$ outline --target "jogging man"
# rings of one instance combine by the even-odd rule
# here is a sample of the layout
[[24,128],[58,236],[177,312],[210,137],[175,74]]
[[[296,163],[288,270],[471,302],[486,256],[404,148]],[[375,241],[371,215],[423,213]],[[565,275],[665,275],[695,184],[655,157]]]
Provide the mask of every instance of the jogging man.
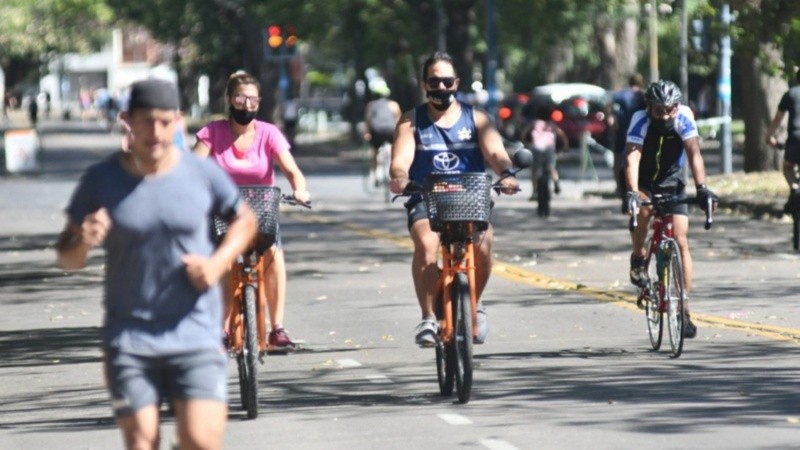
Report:
[[[788,90],[782,97],[779,103],[778,108],[769,126],[766,136],[766,144],[775,147],[778,143],[775,135],[786,113],[788,112],[788,134],[785,146],[783,169],[783,173],[790,189],[789,198],[783,210],[787,213],[800,205],[800,198],[797,194],[800,186],[795,168],[800,162],[800,85],[796,85]],[[800,71],[796,71],[796,80],[800,83]]]
[[[159,448],[159,406],[164,399],[170,400],[176,416],[177,433],[182,448],[220,449],[227,416],[226,357],[222,349],[222,297],[217,282],[255,235],[257,223],[253,212],[240,200],[237,187],[219,167],[173,145],[173,136],[178,119],[178,93],[174,85],[161,79],[133,83],[128,109],[120,118],[127,123],[133,136],[128,151],[121,151],[86,169],[66,209],[68,221],[56,245],[60,267],[77,270],[85,265],[89,250],[102,245],[105,251],[104,316],[102,333],[103,361],[112,408],[127,449]],[[215,249],[210,237],[210,215],[216,213],[231,220],[223,242]]]

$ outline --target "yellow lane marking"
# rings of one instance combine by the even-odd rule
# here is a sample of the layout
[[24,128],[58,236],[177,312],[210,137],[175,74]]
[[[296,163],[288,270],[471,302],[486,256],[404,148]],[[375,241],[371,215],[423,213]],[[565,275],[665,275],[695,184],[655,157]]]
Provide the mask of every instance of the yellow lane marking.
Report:
[[[555,278],[529,271],[521,267],[505,262],[495,261],[492,273],[510,281],[532,285],[542,289],[554,291],[570,291],[624,308],[633,311],[640,311],[636,305],[636,296],[631,293],[590,287],[582,284]],[[800,344],[800,329],[726,319],[721,317],[692,312],[692,319],[697,322],[717,328],[726,328],[735,329],[775,340]],[[298,221],[309,223],[316,223],[341,228],[362,236],[388,241],[400,247],[413,250],[413,242],[406,236],[400,236],[384,231],[341,222],[332,219],[318,214],[313,216],[291,212],[285,213]]]

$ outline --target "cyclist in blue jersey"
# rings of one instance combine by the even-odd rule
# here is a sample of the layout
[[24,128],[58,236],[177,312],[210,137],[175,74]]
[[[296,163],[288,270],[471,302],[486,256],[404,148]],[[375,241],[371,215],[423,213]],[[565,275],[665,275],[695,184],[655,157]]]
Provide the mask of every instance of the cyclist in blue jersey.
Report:
[[[485,172],[487,164],[498,175],[508,173],[512,163],[503,145],[501,136],[486,113],[456,99],[459,80],[456,74],[452,57],[444,52],[436,52],[423,63],[421,84],[428,101],[404,113],[396,127],[390,171],[392,192],[401,194],[410,180],[421,185],[428,174],[439,172]],[[421,346],[429,346],[435,343],[438,326],[433,307],[439,273],[438,264],[439,236],[431,230],[424,202],[419,194],[414,194],[406,204],[410,234],[415,247],[412,265],[412,274],[423,319],[416,331],[415,342]],[[479,297],[487,283],[491,270],[492,229],[491,225],[477,241],[476,258],[477,290]],[[475,343],[484,343],[488,330],[485,307],[479,301],[477,322],[479,331]],[[501,180],[506,193],[515,193],[519,185],[514,175]]]
[[[646,278],[645,257],[646,253],[645,242],[652,210],[650,206],[639,208],[639,201],[658,193],[674,194],[682,198],[686,196],[683,172],[687,159],[696,185],[698,203],[705,210],[707,199],[711,198],[716,202],[717,198],[706,186],[704,162],[700,150],[697,126],[691,108],[679,103],[682,95],[680,89],[671,81],[661,80],[650,84],[645,93],[646,109],[638,111],[632,116],[627,138],[627,153],[625,173],[628,191],[626,196],[630,214],[638,214],[638,226],[632,233],[632,247],[630,277],[632,284],[639,286]],[[685,293],[691,292],[692,262],[687,238],[688,224],[688,207],[685,203],[676,205],[672,211],[675,238],[679,246],[684,267]],[[689,317],[688,323],[684,325],[684,334],[688,339],[696,336],[696,328]]]

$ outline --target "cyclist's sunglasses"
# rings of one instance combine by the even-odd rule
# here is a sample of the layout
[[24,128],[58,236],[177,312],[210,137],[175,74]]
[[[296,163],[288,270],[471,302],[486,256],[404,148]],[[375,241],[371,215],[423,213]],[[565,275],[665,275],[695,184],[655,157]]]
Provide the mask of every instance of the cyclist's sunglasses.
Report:
[[426,81],[427,86],[432,89],[435,89],[439,87],[440,83],[444,85],[448,89],[452,88],[455,83],[456,79],[455,77],[429,77]]
[[670,115],[674,113],[678,107],[678,103],[673,105],[651,105],[651,112],[656,116],[661,116]]

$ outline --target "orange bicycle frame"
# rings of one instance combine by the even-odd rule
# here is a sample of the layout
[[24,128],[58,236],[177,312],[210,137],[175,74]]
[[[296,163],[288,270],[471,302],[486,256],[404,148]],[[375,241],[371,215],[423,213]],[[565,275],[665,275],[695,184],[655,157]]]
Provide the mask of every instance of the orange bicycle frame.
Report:
[[[255,256],[255,252],[252,248],[242,255],[243,262],[235,262],[231,268],[231,288],[233,292],[231,298],[232,303],[226,311],[231,311],[228,318],[228,329],[230,330],[231,350],[238,352],[243,351],[244,339],[244,328],[242,312],[243,306],[244,286],[248,284],[256,285],[256,311],[257,329],[259,350],[264,353],[267,349],[266,328],[266,281],[262,275],[264,266],[264,254]],[[255,264],[252,263],[255,258]]]
[[[454,254],[453,247],[461,243],[441,243],[442,266],[437,289],[441,293],[443,318],[440,330],[440,336],[445,343],[449,343],[453,338],[454,332],[452,302],[452,284],[457,272],[466,272],[469,286],[473,332],[473,337],[477,335],[477,327],[476,310],[477,302],[476,273],[474,243],[472,238],[474,227],[473,223],[466,223],[466,230],[467,239],[464,243],[463,255]],[[446,230],[441,234],[446,234]]]

